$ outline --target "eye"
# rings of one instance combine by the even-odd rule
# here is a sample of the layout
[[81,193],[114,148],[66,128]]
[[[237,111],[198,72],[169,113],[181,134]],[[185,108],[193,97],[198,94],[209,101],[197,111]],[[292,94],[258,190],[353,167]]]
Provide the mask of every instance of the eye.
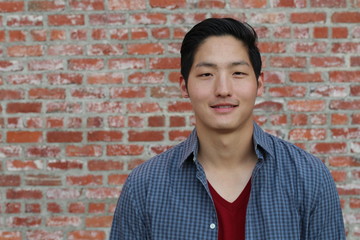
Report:
[[238,76],[243,76],[248,75],[246,73],[242,72],[234,72],[233,75]]
[[201,73],[203,74],[199,74],[198,77],[209,77],[213,75],[210,73]]

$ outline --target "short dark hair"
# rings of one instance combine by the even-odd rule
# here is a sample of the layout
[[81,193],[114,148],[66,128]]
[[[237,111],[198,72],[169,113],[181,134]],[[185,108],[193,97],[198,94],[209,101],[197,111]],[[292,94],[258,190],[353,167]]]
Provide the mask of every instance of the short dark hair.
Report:
[[181,53],[181,73],[187,86],[189,74],[194,61],[194,57],[199,47],[208,37],[215,36],[221,36],[230,35],[241,41],[247,47],[250,60],[255,73],[256,79],[258,79],[261,73],[262,60],[257,44],[257,35],[254,29],[248,24],[244,22],[241,22],[231,18],[209,18],[195,25],[185,36],[183,40],[180,53]]

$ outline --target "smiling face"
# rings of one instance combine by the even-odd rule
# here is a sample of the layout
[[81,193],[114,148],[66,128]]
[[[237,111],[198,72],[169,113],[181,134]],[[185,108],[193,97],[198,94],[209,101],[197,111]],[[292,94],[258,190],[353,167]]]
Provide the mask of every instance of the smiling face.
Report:
[[224,36],[213,36],[206,39],[199,47],[195,55],[193,64],[189,73],[187,88],[184,79],[181,79],[180,83],[182,95],[190,98],[193,108],[196,120],[196,126],[198,130],[204,129],[205,130],[227,132],[235,131],[252,126],[252,114],[256,98],[262,91],[263,82],[261,76],[257,80],[246,49],[243,43],[230,35]]

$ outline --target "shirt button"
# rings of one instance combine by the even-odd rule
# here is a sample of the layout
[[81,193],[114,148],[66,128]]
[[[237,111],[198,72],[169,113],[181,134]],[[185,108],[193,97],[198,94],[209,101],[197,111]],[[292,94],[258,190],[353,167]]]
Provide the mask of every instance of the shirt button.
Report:
[[215,229],[216,225],[213,223],[210,224],[210,229]]

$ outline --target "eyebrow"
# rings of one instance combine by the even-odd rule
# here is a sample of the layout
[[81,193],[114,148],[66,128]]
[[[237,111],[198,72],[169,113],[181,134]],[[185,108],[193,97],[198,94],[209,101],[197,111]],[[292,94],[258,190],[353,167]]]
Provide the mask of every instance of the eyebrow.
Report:
[[[197,64],[196,63],[195,68],[204,67],[216,68],[217,66],[216,64],[208,62],[201,62]],[[251,65],[247,62],[245,61],[235,61],[237,62],[233,62],[228,65],[229,66],[231,67],[241,65],[245,65],[249,66]]]

